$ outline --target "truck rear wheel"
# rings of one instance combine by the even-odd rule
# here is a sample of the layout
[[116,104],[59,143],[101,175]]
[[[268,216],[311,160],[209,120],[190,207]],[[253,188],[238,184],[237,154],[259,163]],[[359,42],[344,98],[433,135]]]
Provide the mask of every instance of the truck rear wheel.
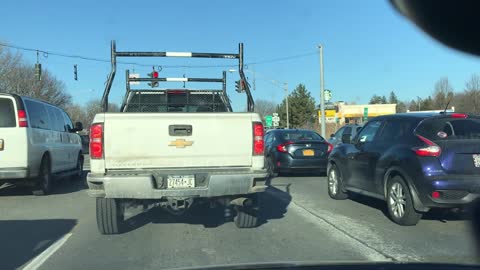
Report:
[[124,225],[124,214],[125,208],[122,201],[120,199],[104,198],[96,198],[96,216],[98,228],[101,234],[107,235],[112,234],[117,234],[122,232]]
[[257,226],[258,224],[258,215],[257,211],[253,208],[244,208],[242,207],[237,209],[237,214],[235,218],[234,219],[235,225],[239,228],[253,228]]

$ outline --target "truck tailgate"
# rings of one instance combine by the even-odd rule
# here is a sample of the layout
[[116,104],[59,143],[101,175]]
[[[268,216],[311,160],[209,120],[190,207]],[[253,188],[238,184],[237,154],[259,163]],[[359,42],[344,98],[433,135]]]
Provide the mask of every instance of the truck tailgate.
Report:
[[[252,120],[259,120],[257,115],[252,113],[106,113],[104,120],[104,152],[106,169],[164,168],[189,167],[251,166],[253,141]],[[185,134],[186,130],[191,128],[191,134]]]

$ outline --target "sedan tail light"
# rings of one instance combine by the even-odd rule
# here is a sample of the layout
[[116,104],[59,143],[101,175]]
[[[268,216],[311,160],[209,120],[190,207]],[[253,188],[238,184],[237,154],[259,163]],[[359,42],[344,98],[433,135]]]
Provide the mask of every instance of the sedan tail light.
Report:
[[286,142],[282,144],[277,145],[277,147],[276,147],[278,152],[286,153],[287,151],[287,146],[291,144],[293,144],[293,142],[289,141]]
[[333,149],[334,148],[333,145],[327,142],[326,145],[327,143],[328,148],[327,149],[327,153],[330,153]]
[[435,143],[420,135],[415,135],[428,146],[424,147],[420,147],[412,149],[415,151],[415,152],[417,156],[428,156],[439,157],[441,153],[441,147],[436,144]]
[[93,124],[90,128],[90,146],[89,144],[90,155],[92,159],[99,159],[103,158],[103,151],[104,153],[103,144],[103,124]]

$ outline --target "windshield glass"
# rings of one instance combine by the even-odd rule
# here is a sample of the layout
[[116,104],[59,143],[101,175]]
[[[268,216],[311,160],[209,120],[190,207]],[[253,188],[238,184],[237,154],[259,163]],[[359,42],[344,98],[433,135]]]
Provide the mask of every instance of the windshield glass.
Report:
[[[257,0],[73,1],[3,0],[1,4],[0,57],[0,269],[179,269],[214,266],[244,268],[238,264],[288,263],[288,268],[296,268],[297,263],[319,264],[379,263],[438,263],[448,268],[452,264],[480,264],[480,245],[475,241],[473,205],[480,200],[480,48],[477,25],[480,1],[347,0]],[[441,29],[433,33],[424,17],[430,14]],[[463,44],[479,55],[452,48]],[[419,13],[408,10],[415,7],[424,9]],[[460,11],[471,4],[466,16]],[[439,12],[447,4],[446,13]]]

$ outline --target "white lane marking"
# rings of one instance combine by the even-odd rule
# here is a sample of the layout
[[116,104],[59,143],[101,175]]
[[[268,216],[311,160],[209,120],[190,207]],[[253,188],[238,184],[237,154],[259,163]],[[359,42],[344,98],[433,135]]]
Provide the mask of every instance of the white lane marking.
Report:
[[72,234],[73,233],[68,233],[54,243],[40,254],[38,255],[26,265],[23,269],[24,270],[36,270],[64,244],[65,244],[68,239]]
[[169,57],[191,57],[192,55],[192,53],[190,52],[166,52],[166,56]]
[[383,254],[352,237],[323,219],[313,214],[293,201],[289,204],[289,208],[323,230],[327,230],[329,236],[333,237],[338,241],[352,248],[359,253],[364,256],[370,261],[392,261],[392,259],[388,257]]

